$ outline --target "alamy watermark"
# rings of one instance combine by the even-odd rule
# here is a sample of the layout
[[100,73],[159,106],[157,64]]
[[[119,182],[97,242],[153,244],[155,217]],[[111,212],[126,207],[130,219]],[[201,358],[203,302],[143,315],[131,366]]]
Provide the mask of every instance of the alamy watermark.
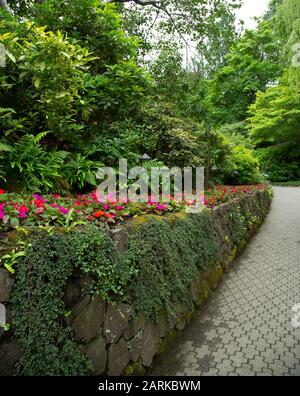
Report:
[[1,42],[0,45],[0,67],[5,67],[6,65],[6,51],[5,47]]
[[292,46],[292,50],[294,54],[294,56],[292,58],[292,65],[297,68],[300,68],[300,43],[296,43]]
[[0,328],[5,326],[6,322],[6,310],[4,304],[0,303]]
[[121,203],[134,202],[141,202],[156,203],[158,202],[169,203],[172,199],[179,203],[188,202],[190,205],[188,211],[196,210],[204,204],[204,168],[200,167],[196,168],[186,167],[182,169],[178,167],[174,167],[170,169],[166,167],[153,167],[149,169],[145,169],[142,165],[128,169],[128,164],[126,159],[119,159],[119,169],[108,167],[99,168],[97,174],[97,178],[100,182],[97,191],[97,198],[99,202],[104,203],[111,200],[116,200]]
[[293,312],[292,320],[292,324],[293,328],[300,328],[300,303],[296,304],[292,307],[292,314]]

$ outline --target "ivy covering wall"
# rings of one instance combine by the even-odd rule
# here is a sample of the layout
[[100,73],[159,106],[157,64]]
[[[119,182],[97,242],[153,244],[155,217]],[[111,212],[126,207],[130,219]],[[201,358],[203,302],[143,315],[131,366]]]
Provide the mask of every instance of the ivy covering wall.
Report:
[[[113,337],[103,330],[109,326],[104,323],[105,313],[97,331],[97,338],[106,339],[108,354],[120,339],[126,344],[128,337],[128,355],[126,363],[130,363],[130,336],[135,337],[136,328],[128,333],[128,327],[131,322],[141,317],[152,326],[160,326],[162,309],[170,331],[178,325],[178,320],[186,324],[185,318],[194,310],[196,300],[206,298],[211,288],[215,286],[237,251],[261,222],[267,213],[271,199],[269,191],[261,191],[243,199],[217,207],[213,210],[204,209],[200,214],[179,213],[163,217],[147,215],[133,220],[118,230],[110,230],[95,226],[66,229],[21,229],[8,239],[9,244],[20,242],[24,253],[15,266],[14,283],[8,304],[12,307],[12,317],[6,332],[0,336],[0,358],[2,345],[12,337],[17,338],[22,352],[15,371],[20,375],[84,375],[93,372],[93,364],[84,353],[89,344],[78,336],[75,342],[72,324],[74,307],[83,296],[90,295],[103,301],[104,312],[120,304],[129,308],[130,314],[120,330],[113,330],[118,334]],[[66,291],[70,280],[75,284],[80,283],[79,292],[66,302]],[[195,293],[191,287],[200,282],[205,282],[205,287]],[[166,329],[160,337],[154,336],[158,345],[167,335]],[[147,365],[148,359],[142,358],[142,364]],[[80,281],[87,278],[87,282]],[[115,374],[120,372],[111,370]]]

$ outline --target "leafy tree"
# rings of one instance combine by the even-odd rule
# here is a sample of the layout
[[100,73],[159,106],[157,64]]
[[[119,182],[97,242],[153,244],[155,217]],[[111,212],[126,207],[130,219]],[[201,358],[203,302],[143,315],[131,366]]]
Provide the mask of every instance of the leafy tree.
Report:
[[[0,176],[17,187],[18,183],[27,189],[36,190],[60,190],[81,189],[96,182],[92,174],[99,165],[99,157],[89,149],[94,140],[101,137],[109,124],[118,119],[134,115],[146,98],[150,80],[145,71],[137,66],[134,55],[137,41],[128,38],[121,28],[121,22],[112,5],[99,9],[93,9],[94,0],[86,0],[84,4],[77,0],[78,13],[72,15],[71,21],[64,20],[55,32],[30,22],[16,20],[3,13],[0,14],[0,42],[5,45],[7,57],[6,67],[0,69],[0,125],[1,131],[0,150]],[[80,5],[83,11],[94,13],[94,27],[101,26],[97,40],[83,33],[84,25],[78,26],[83,29],[71,36],[72,21],[79,17]],[[55,24],[50,0],[40,16]],[[89,44],[94,52],[98,51],[99,56],[91,55],[88,49],[78,44]],[[21,143],[27,155],[20,156],[18,151]],[[116,43],[114,47],[111,42],[111,38]],[[69,32],[69,39],[64,35]],[[53,160],[57,152],[57,159]]]
[[[250,120],[251,130],[251,137],[258,147],[264,148],[268,147],[268,154],[261,157],[266,159],[270,166],[264,168],[270,173],[269,169],[272,164],[271,157],[275,163],[283,164],[285,159],[287,164],[293,162],[298,161],[298,168],[300,163],[300,152],[299,148],[300,142],[299,126],[300,120],[300,93],[286,84],[287,78],[280,82],[282,83],[277,87],[271,88],[265,93],[259,93],[255,104],[251,108],[249,113],[253,116]],[[278,182],[283,180],[274,180]],[[275,172],[274,176],[279,172]],[[296,177],[296,172],[293,177]]]
[[275,17],[277,13],[279,6],[285,1],[283,0],[270,0],[269,2],[268,9],[263,18],[265,20],[269,20]]
[[[166,40],[166,35],[171,39],[175,36],[183,46],[190,47],[190,41],[194,41],[198,46],[203,58],[212,66],[212,60],[218,61],[225,53],[228,49],[228,46],[223,44],[235,38],[234,17],[234,10],[240,6],[242,0],[148,0],[97,0],[97,7],[109,3],[115,3],[118,7],[119,12],[124,15],[124,26],[126,31],[133,36],[138,36],[143,44],[141,48],[144,55],[152,48],[157,46],[158,42]],[[27,16],[34,15],[39,8],[40,3],[47,6],[48,0],[21,0],[8,2],[14,12],[21,16]],[[52,1],[52,7],[57,8],[65,7],[69,11],[63,15],[70,17],[76,10],[77,5],[72,5],[70,1],[64,2]],[[90,21],[91,15],[82,14],[86,17],[86,22]],[[80,19],[79,23],[83,23]],[[81,2],[84,4],[85,0]]]
[[292,50],[292,47],[295,43],[300,42],[300,11],[299,2],[295,0],[285,0],[278,8],[276,17],[279,28],[280,35],[284,40],[286,44],[284,49],[286,70],[280,80],[278,86],[270,88],[265,92],[261,92],[257,94],[256,102],[250,107],[250,117],[251,137],[259,149],[259,156],[266,172],[270,174],[270,178],[275,181],[283,181],[299,179],[300,175],[300,151],[299,147],[300,141],[299,125],[300,121],[300,71],[298,66],[292,61],[295,54]]
[[228,55],[226,66],[219,69],[214,79],[209,82],[209,93],[206,102],[208,113],[212,124],[216,125],[227,124],[244,121],[247,117],[247,112],[249,105],[255,102],[256,92],[265,90],[267,83],[273,80],[278,76],[280,69],[278,65],[279,49],[279,45],[273,30],[271,21],[260,23],[256,31],[247,30]]

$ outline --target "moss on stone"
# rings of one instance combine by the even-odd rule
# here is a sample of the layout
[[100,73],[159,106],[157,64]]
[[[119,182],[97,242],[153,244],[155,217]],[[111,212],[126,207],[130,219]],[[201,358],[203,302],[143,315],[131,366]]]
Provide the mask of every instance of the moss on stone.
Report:
[[230,264],[234,261],[237,256],[238,252],[238,248],[236,245],[232,250],[230,255],[222,264],[223,268],[226,270],[228,270],[230,266]]
[[192,309],[186,314],[185,319],[186,317],[186,322],[187,324],[190,323],[190,322],[192,319],[196,311],[196,309],[194,306],[193,309]]
[[162,353],[167,350],[169,346],[173,344],[180,330],[172,329],[161,341],[159,344],[158,349],[158,353]]
[[209,287],[213,290],[215,290],[218,286],[223,276],[223,270],[220,264],[218,264],[211,272],[207,280]]
[[209,296],[211,291],[210,288],[210,287],[207,281],[203,279],[203,280],[200,281],[199,289],[200,291],[198,298],[196,302],[197,307],[198,306],[202,305],[202,303],[206,301]]
[[123,375],[126,376],[144,376],[146,371],[144,367],[141,362],[142,361],[136,361],[138,362],[133,362],[129,363],[129,364],[125,370]]

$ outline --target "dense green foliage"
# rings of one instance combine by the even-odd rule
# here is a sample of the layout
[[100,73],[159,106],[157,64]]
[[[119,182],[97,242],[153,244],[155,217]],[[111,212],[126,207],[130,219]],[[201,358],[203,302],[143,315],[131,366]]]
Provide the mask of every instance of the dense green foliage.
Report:
[[19,338],[22,350],[22,358],[18,367],[19,375],[80,375],[87,374],[90,368],[89,362],[80,355],[77,345],[72,340],[71,330],[64,318],[68,316],[64,302],[64,291],[68,280],[75,269],[79,268],[83,273],[87,273],[94,278],[91,293],[100,295],[108,300],[123,293],[124,289],[134,272],[134,268],[128,266],[128,261],[120,259],[112,241],[104,231],[96,227],[90,227],[79,230],[73,230],[69,232],[59,232],[35,231],[26,237],[30,243],[26,249],[26,256],[18,265],[16,272],[16,280],[12,298],[13,310],[13,326],[15,335]]
[[[200,213],[189,215],[182,213],[164,218],[149,216],[132,221],[124,231],[128,234],[127,250],[120,252],[105,229],[94,226],[66,229],[22,229],[8,237],[10,245],[19,239],[19,257],[14,267],[16,276],[11,301],[13,311],[11,329],[20,342],[23,355],[17,369],[20,375],[84,375],[90,372],[90,362],[80,354],[77,343],[73,340],[73,336],[68,319],[72,306],[65,307],[65,292],[68,279],[75,274],[86,274],[93,282],[82,286],[82,292],[101,296],[108,301],[122,301],[132,305],[136,316],[142,314],[153,320],[158,320],[161,309],[165,309],[171,321],[183,307],[192,309],[193,305],[190,288],[194,281],[198,281],[204,273],[208,274],[219,261],[219,247],[214,230],[212,212],[206,209]],[[270,201],[269,192],[265,189],[252,195],[240,197],[252,202],[251,211],[248,205],[235,206],[231,204],[227,213],[228,232],[227,241],[234,250],[241,245],[253,225],[262,219]],[[10,254],[16,256],[15,252]]]
[[[72,1],[58,2],[54,0],[48,0],[38,4],[29,0],[10,3],[14,16],[1,12],[0,42],[6,47],[6,67],[0,70],[0,126],[3,133],[0,139],[0,176],[8,189],[65,193],[71,191],[86,191],[96,185],[95,173],[100,164],[116,166],[120,157],[128,158],[130,165],[138,165],[140,155],[146,152],[158,163],[170,166],[197,166],[207,164],[210,156],[209,166],[227,167],[226,174],[231,168],[227,166],[234,146],[220,134],[211,130],[206,98],[208,85],[205,79],[225,62],[225,54],[235,40],[233,5],[218,1],[210,8],[206,2],[168,2],[166,10],[159,10],[159,25],[151,25],[151,16],[158,10],[152,9],[149,15],[143,7],[136,5],[125,7],[120,4],[103,4],[97,0]],[[182,43],[188,36],[197,41],[199,57],[195,62],[195,71],[189,71],[182,66]],[[146,27],[158,29],[160,33],[152,43],[145,33]],[[156,57],[150,56],[154,47],[159,50]],[[184,11],[185,25],[178,11]],[[173,24],[172,12],[177,15]],[[252,177],[247,183],[259,180]],[[170,35],[176,33],[173,40]]]
[[247,109],[255,100],[256,91],[264,91],[267,83],[273,80],[277,77],[279,70],[278,62],[279,50],[279,45],[272,29],[272,21],[259,23],[258,29],[254,31],[247,30],[241,39],[239,39],[228,55],[226,61],[226,65],[218,70],[214,79],[209,82],[209,90],[207,99],[211,122],[218,125],[229,124],[244,121],[247,116]]
[[130,236],[128,243],[128,256],[139,273],[132,287],[133,304],[138,312],[145,312],[153,318],[157,318],[162,307],[166,309],[169,316],[175,315],[178,307],[183,304],[192,304],[189,286],[199,276],[199,272],[211,267],[217,260],[217,248],[213,232],[212,215],[207,211],[183,219],[179,217],[169,221],[159,220],[154,220],[138,227]]
[[258,93],[256,101],[250,109],[251,119],[250,118],[251,136],[258,147],[258,156],[261,160],[263,168],[269,173],[271,181],[277,181],[281,182],[300,179],[300,152],[299,148],[300,138],[299,128],[300,114],[300,77],[299,50],[298,46],[300,41],[300,9],[298,0],[287,0],[278,5],[275,17],[278,33],[282,40],[283,49],[281,62],[284,68],[279,80],[279,85],[275,87],[271,87],[265,92]]
[[[0,42],[6,47],[6,67],[0,69],[0,177],[7,187],[19,190],[67,192],[89,190],[96,184],[95,173],[100,164],[116,166],[120,157],[129,159],[130,166],[138,164],[140,155],[146,152],[158,163],[168,165],[218,167],[214,182],[239,184],[260,182],[262,178],[261,170],[273,179],[299,178],[298,121],[300,68],[294,65],[299,61],[297,45],[299,41],[299,5],[297,0],[273,0],[256,29],[239,32],[236,27],[234,11],[240,2],[212,1],[166,1],[144,6],[134,1],[104,3],[98,0],[39,1],[21,0],[17,2],[8,2],[12,10],[12,14],[0,10]],[[279,86],[270,87],[270,82],[279,80]],[[192,52],[189,47],[192,42],[195,46]]]
[[[72,187],[77,190],[89,185],[95,185],[94,172],[99,167],[101,156],[106,160],[105,134],[114,122],[137,113],[143,101],[145,89],[150,83],[150,77],[135,63],[136,40],[128,37],[122,29],[120,19],[112,6],[94,8],[97,2],[90,0],[83,3],[79,1],[69,2],[74,8],[73,18],[60,18],[67,13],[66,3],[60,8],[54,8],[54,3],[48,2],[37,17],[35,24],[25,21],[19,22],[5,15],[1,15],[1,43],[5,45],[7,56],[6,67],[0,70],[1,140],[1,176],[10,184],[20,184],[22,188],[38,191],[48,190],[67,191]],[[72,27],[78,20],[83,21],[72,35]],[[26,153],[20,157],[18,149],[21,144]],[[47,24],[47,28],[38,26],[40,21]],[[81,18],[83,13],[90,14],[90,18]],[[95,37],[97,32],[103,40]]]
[[62,321],[66,311],[63,300],[63,291],[72,272],[76,251],[69,248],[65,234],[57,234],[50,236],[40,233],[31,239],[31,246],[25,259],[18,268],[12,300],[14,332],[20,341],[22,350],[22,357],[17,371],[21,375],[85,375],[88,370],[88,363],[80,354],[77,346],[72,339],[71,329]]

